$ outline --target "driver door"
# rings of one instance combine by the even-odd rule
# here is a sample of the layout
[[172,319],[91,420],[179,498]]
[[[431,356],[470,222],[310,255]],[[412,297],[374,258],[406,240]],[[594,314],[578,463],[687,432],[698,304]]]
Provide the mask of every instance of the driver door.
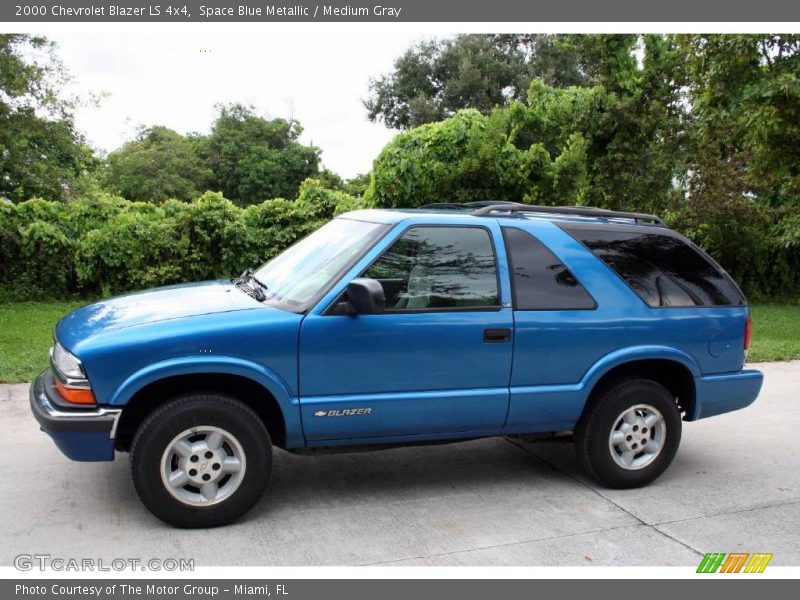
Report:
[[496,432],[503,428],[508,408],[512,349],[513,320],[511,308],[503,305],[494,232],[485,226],[449,226],[411,225],[359,276],[377,279],[384,289],[387,310],[383,313],[354,315],[310,314],[303,320],[300,337],[300,402],[305,436],[310,443],[354,439],[391,440],[395,438]]

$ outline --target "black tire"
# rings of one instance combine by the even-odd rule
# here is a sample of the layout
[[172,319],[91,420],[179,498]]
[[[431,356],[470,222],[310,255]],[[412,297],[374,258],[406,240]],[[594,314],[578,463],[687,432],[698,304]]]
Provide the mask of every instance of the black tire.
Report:
[[[575,430],[575,448],[579,462],[586,472],[603,486],[620,489],[640,487],[648,484],[660,476],[672,462],[680,443],[681,433],[681,415],[676,402],[668,390],[653,380],[632,377],[618,380],[603,388],[590,401]],[[638,405],[648,405],[656,409],[662,415],[665,426],[660,450],[652,462],[636,469],[622,467],[611,453],[616,451],[610,447],[610,436],[619,423],[618,419],[625,411]],[[644,456],[639,445],[637,456]]]
[[[213,527],[231,523],[246,513],[261,497],[268,483],[272,459],[272,445],[266,427],[253,410],[234,398],[213,393],[200,393],[177,397],[157,409],[144,420],[137,430],[131,448],[131,469],[134,486],[142,502],[156,517],[174,526],[185,528],[198,528]],[[161,476],[162,459],[167,448],[178,435],[194,427],[216,427],[230,433],[238,443],[244,455],[245,467],[238,485],[229,496],[209,506],[190,505],[176,498],[167,488]],[[220,488],[226,484],[220,480]]]

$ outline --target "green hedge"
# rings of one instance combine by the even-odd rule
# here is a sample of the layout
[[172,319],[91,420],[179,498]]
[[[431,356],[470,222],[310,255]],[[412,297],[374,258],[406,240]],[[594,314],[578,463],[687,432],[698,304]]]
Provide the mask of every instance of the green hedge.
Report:
[[132,202],[112,196],[73,200],[65,203],[34,199],[18,204],[0,203],[0,285],[13,297],[24,298],[105,295],[164,284],[233,276],[246,268],[260,265],[337,214],[363,207],[363,200],[326,188],[321,182],[310,179],[303,183],[297,201],[276,199],[243,208],[238,207],[218,193],[207,192],[189,204],[175,200],[159,204]]
[[[373,196],[366,200],[327,188],[323,182],[310,179],[303,183],[297,201],[276,199],[243,208],[210,191],[190,203],[173,200],[160,204],[133,202],[109,195],[63,203],[34,199],[16,205],[0,201],[0,286],[3,296],[10,299],[106,295],[165,284],[233,276],[247,267],[258,266],[338,214],[383,201],[380,179],[372,178]],[[777,298],[796,300],[800,293],[800,216],[795,211],[763,207],[741,198],[723,203],[682,203],[679,210],[666,214],[667,221],[711,253],[738,281],[750,299]]]

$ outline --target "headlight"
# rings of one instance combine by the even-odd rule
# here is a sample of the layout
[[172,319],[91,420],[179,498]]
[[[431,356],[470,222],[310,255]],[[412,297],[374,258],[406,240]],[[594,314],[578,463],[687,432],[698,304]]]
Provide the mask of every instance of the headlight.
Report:
[[70,379],[85,379],[85,374],[79,360],[69,352],[65,350],[59,342],[56,342],[53,351],[52,359],[53,365],[58,372],[63,376]]

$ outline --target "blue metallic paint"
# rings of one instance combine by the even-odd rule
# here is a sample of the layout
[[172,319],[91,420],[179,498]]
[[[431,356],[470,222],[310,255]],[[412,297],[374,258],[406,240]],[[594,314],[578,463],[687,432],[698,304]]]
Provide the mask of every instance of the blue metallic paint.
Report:
[[50,431],[46,431],[60,451],[71,460],[85,462],[93,462],[112,461],[114,457],[114,440],[110,438],[107,433],[103,432]]
[[108,403],[117,406],[123,406],[139,391],[148,385],[169,377],[197,374],[222,374],[239,376],[250,379],[265,388],[276,400],[284,417],[286,432],[286,446],[291,447],[300,447],[304,443],[297,396],[293,394],[289,385],[281,376],[272,370],[250,360],[231,356],[218,356],[195,355],[174,358],[148,365],[132,374],[122,383]]
[[692,419],[705,418],[741,409],[753,403],[759,394],[763,381],[763,374],[755,370],[743,370],[738,372],[706,376],[696,379],[697,397],[697,405]]
[[[475,218],[465,214],[422,211],[360,211],[344,217],[389,223],[393,227],[305,316],[262,305],[224,281],[170,287],[114,298],[79,309],[58,322],[57,338],[82,360],[99,403],[123,407],[139,389],[166,376],[217,373],[240,375],[262,384],[277,400],[285,417],[288,447],[422,441],[573,428],[594,385],[608,370],[630,361],[654,358],[672,360],[685,366],[696,380],[697,399],[692,420],[747,406],[757,396],[763,376],[755,371],[743,371],[742,345],[747,307],[652,309],[645,305],[607,266],[547,218]],[[342,294],[348,282],[360,274],[409,227],[420,224],[485,226],[492,234],[498,261],[501,307],[494,311],[469,310],[327,317],[323,312]],[[523,228],[546,244],[568,267],[599,304],[595,310],[565,311],[512,311],[511,288],[500,225]],[[112,459],[108,441],[62,436],[56,441],[68,455],[76,456],[95,443],[101,455]],[[481,336],[484,328],[510,328],[513,332],[511,343],[485,344]],[[316,410],[371,407],[370,414],[345,417],[314,417]]]
[[159,288],[132,293],[97,302],[77,309],[62,318],[57,327],[57,337],[68,350],[74,351],[77,344],[99,334],[124,328],[207,314],[261,308],[260,303],[243,293],[231,293],[233,287],[229,281],[207,281]]
[[[489,328],[513,328],[505,247],[496,221],[465,223],[463,218],[438,215],[436,225],[484,226],[492,234],[497,258],[501,307],[496,310],[465,310],[434,312],[405,312],[352,316],[325,316],[324,310],[339,297],[350,280],[360,275],[409,228],[432,223],[430,219],[414,215],[406,219],[358,262],[310,313],[303,322],[300,339],[301,407],[306,438],[311,441],[351,438],[391,438],[395,436],[446,433],[462,430],[493,431],[502,428],[508,409],[512,343],[488,344],[483,342],[483,330]],[[315,411],[372,406],[372,413],[352,418],[314,417]]]
[[[148,384],[166,377],[198,373],[240,375],[259,383],[275,397],[283,412],[287,430],[287,444],[303,445],[303,438],[298,405],[297,341],[301,315],[262,305],[234,287],[230,282],[214,281],[196,285],[178,286],[114,298],[80,309],[58,323],[56,335],[61,342],[81,359],[99,403],[123,407],[134,394]],[[166,301],[165,320],[142,318],[143,314],[153,314],[161,301]]]

